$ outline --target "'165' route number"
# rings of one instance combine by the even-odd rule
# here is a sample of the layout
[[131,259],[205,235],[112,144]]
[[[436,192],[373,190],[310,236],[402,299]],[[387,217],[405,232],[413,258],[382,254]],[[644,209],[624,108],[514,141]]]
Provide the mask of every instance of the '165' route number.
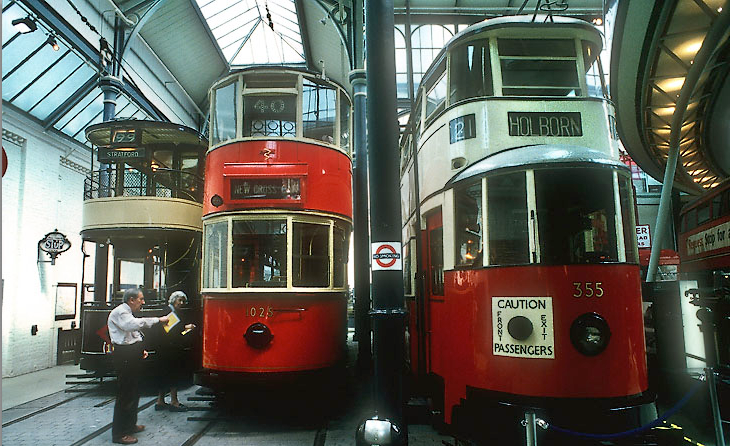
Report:
[[602,286],[602,282],[573,282],[574,289],[573,298],[599,298],[603,297],[604,293]]

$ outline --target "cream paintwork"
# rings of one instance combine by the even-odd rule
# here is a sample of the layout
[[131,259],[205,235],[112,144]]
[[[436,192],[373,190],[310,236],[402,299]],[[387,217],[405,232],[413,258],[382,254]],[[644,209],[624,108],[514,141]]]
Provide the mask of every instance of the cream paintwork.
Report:
[[154,228],[202,231],[202,205],[188,200],[172,198],[150,197],[109,197],[84,201],[82,215],[82,231],[106,229],[125,229]]
[[[424,197],[440,190],[454,175],[475,162],[495,153],[508,149],[522,146],[538,144],[559,144],[586,147],[606,153],[613,158],[618,159],[618,141],[611,137],[608,115],[614,116],[613,106],[606,100],[580,98],[555,100],[493,99],[470,102],[449,109],[426,129],[421,138],[418,152],[420,195]],[[509,136],[507,112],[581,112],[583,137],[531,137]],[[455,118],[474,113],[476,120],[476,137],[449,144],[449,121]],[[450,170],[451,160],[456,157],[466,157],[465,167]]]

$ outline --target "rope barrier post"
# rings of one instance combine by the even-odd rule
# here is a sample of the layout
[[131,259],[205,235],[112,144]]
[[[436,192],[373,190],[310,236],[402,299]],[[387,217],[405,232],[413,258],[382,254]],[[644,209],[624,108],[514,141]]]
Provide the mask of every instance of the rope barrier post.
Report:
[[523,423],[525,427],[526,431],[526,446],[537,446],[536,425],[536,420],[535,413],[528,410],[525,414],[525,418]]
[[722,420],[719,408],[719,404],[715,371],[713,367],[707,367],[705,370],[709,392],[715,433],[716,446],[725,446],[724,433],[723,434]]

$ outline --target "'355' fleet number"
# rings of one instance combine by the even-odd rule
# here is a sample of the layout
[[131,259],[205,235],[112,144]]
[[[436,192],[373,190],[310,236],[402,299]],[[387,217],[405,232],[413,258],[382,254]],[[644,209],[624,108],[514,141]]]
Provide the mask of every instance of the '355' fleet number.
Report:
[[602,282],[573,282],[574,289],[573,298],[599,298],[603,297],[604,293],[602,286]]

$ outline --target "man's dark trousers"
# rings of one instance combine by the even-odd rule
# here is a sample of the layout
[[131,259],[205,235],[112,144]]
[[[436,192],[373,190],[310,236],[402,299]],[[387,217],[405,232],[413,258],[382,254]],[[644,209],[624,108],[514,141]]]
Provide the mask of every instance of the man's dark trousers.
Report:
[[132,434],[136,425],[139,400],[139,381],[143,350],[142,341],[129,345],[114,345],[113,360],[117,375],[118,386],[112,425],[112,439],[117,440],[125,435]]

